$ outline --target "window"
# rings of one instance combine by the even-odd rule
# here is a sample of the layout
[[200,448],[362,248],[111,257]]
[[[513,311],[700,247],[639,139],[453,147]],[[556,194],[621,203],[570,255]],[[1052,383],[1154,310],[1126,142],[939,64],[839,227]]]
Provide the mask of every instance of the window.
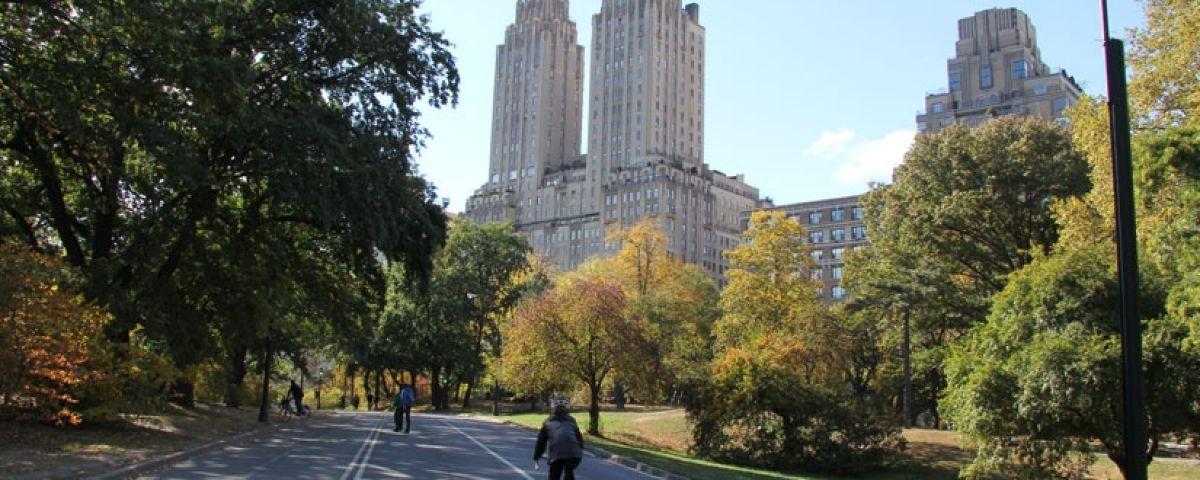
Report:
[[815,231],[809,233],[809,242],[815,244],[819,244],[823,242],[823,231]]
[[857,206],[852,208],[852,219],[855,220],[861,220],[863,217],[863,211],[862,207]]
[[860,240],[865,238],[866,227],[861,225],[853,227],[852,232],[852,238],[856,240]]
[[814,269],[810,271],[810,276],[812,280],[822,280],[823,274],[823,270],[818,268],[819,269]]
[[955,92],[960,91],[961,87],[961,73],[957,71],[949,72],[949,92]]
[[821,223],[822,213],[818,211],[819,212],[810,212],[809,217],[809,224],[817,224]]
[[935,113],[942,113],[944,109],[943,103],[939,102],[935,102],[932,106],[932,112]]
[[837,228],[830,231],[831,242],[841,242],[845,240],[845,229],[841,228]]
[[837,222],[844,221],[844,209],[839,208],[831,211],[831,221]]
[[838,286],[834,286],[831,290],[831,294],[834,299],[843,299],[846,295],[846,291],[842,287]]
[[843,267],[839,266],[836,266],[831,269],[832,277],[835,280],[841,280],[843,272]]
[[980,87],[983,89],[988,89],[993,87],[992,69],[990,65],[985,65],[980,68]]
[[819,262],[822,260],[824,251],[820,249],[816,249],[818,250],[813,250],[810,254],[814,261]]
[[1028,77],[1028,67],[1027,62],[1023,59],[1021,59],[1012,61],[1012,79],[1024,79]]
[[1059,114],[1068,107],[1068,99],[1065,97],[1060,97],[1055,99],[1053,105],[1054,110],[1055,114]]
[[835,248],[831,250],[832,254],[832,258],[835,260],[842,260],[844,255],[844,248]]

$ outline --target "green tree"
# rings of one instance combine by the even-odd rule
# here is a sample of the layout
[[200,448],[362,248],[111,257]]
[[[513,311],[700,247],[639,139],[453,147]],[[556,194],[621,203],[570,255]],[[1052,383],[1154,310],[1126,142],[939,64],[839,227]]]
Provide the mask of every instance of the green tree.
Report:
[[[270,317],[296,305],[298,277],[270,286],[271,313],[246,308],[214,314],[195,292],[196,283],[236,278],[237,274],[181,270],[213,268],[204,239],[229,241],[222,248],[237,248],[232,232],[288,250],[269,260],[322,257],[362,277],[379,274],[375,251],[411,267],[406,271],[419,276],[431,270],[432,254],[444,237],[444,217],[431,188],[414,173],[409,157],[424,136],[414,104],[426,98],[436,107],[456,100],[458,77],[445,40],[430,28],[428,18],[415,16],[417,1],[320,3],[214,2],[204,4],[82,1],[10,4],[0,8],[0,63],[0,167],[5,173],[0,189],[6,231],[39,248],[60,249],[70,265],[84,272],[86,296],[108,306],[116,319],[108,326],[112,337],[126,342],[137,324],[184,366],[214,351],[205,333],[240,315]],[[309,275],[285,268],[269,273]]]
[[[913,366],[913,406],[939,419],[936,399],[945,382],[942,366],[944,347],[987,316],[990,297],[1002,289],[1009,274],[1027,264],[1034,255],[1047,252],[1059,238],[1051,204],[1085,194],[1089,190],[1088,164],[1072,144],[1066,131],[1052,124],[1031,118],[999,118],[974,127],[956,125],[934,134],[920,135],[896,172],[894,183],[870,191],[864,199],[865,221],[873,243],[868,253],[847,263],[847,283],[852,299],[872,299],[869,311],[895,333],[908,324],[911,328],[911,353],[892,357],[900,360],[911,358]],[[891,348],[903,348],[903,335],[883,337]]]

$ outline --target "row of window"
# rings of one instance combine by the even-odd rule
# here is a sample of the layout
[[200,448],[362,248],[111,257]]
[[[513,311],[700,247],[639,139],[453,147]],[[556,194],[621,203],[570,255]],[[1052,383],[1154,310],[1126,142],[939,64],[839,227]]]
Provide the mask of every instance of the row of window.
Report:
[[[830,221],[835,222],[845,221],[846,210],[843,208],[836,208],[830,211]],[[824,212],[822,211],[813,211],[809,213],[809,223],[814,225],[822,223]],[[863,210],[861,206],[856,206],[851,209],[851,220],[861,220],[863,216]]]
[[[1023,59],[1012,60],[1010,67],[1011,78],[1015,80],[1028,78],[1030,74],[1027,61]],[[979,87],[982,89],[991,89],[994,85],[991,65],[987,64],[979,67]],[[961,85],[962,75],[960,71],[954,70],[949,73],[949,92],[957,92],[961,90]]]
[[[845,228],[834,228],[829,231],[829,242],[843,242],[847,240]],[[820,244],[825,242],[825,231],[818,230],[809,232],[809,242],[813,244]],[[866,238],[866,227],[862,225],[856,225],[851,230],[851,239],[856,240],[862,240]]]

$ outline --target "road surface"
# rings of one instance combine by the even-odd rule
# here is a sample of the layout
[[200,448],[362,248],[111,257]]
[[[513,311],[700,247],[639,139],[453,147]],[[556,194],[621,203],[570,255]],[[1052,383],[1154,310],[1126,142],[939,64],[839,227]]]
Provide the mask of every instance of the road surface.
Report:
[[[394,433],[390,413],[371,413],[341,413],[326,418],[293,420],[263,439],[227,447],[177,464],[164,472],[142,478],[165,479],[229,478],[233,479],[268,478],[354,480],[369,479],[471,479],[530,480],[547,478],[544,460],[541,471],[534,471],[531,460],[536,434],[526,429],[471,418],[413,414],[414,426],[410,434]],[[646,480],[654,478],[615,463],[595,458],[589,454],[576,472],[577,478],[589,480]]]

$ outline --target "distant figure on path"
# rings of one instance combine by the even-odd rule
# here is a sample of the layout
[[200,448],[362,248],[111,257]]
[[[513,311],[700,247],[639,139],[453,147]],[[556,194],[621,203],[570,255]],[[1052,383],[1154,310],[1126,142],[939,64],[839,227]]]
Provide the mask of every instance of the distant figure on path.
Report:
[[402,427],[405,434],[410,433],[411,423],[411,408],[415,401],[415,397],[412,390],[405,384],[395,398],[393,402],[394,414],[395,432],[399,432]]
[[549,469],[549,480],[575,480],[574,471],[581,463],[583,452],[583,438],[574,418],[569,415],[570,405],[568,399],[558,398],[551,401],[552,409],[552,414],[544,423],[539,432],[534,454],[534,468],[539,469],[538,460],[546,453]]
[[304,415],[305,413],[302,405],[303,393],[301,387],[297,384],[295,380],[291,380],[291,384],[288,393],[294,400],[296,415]]

